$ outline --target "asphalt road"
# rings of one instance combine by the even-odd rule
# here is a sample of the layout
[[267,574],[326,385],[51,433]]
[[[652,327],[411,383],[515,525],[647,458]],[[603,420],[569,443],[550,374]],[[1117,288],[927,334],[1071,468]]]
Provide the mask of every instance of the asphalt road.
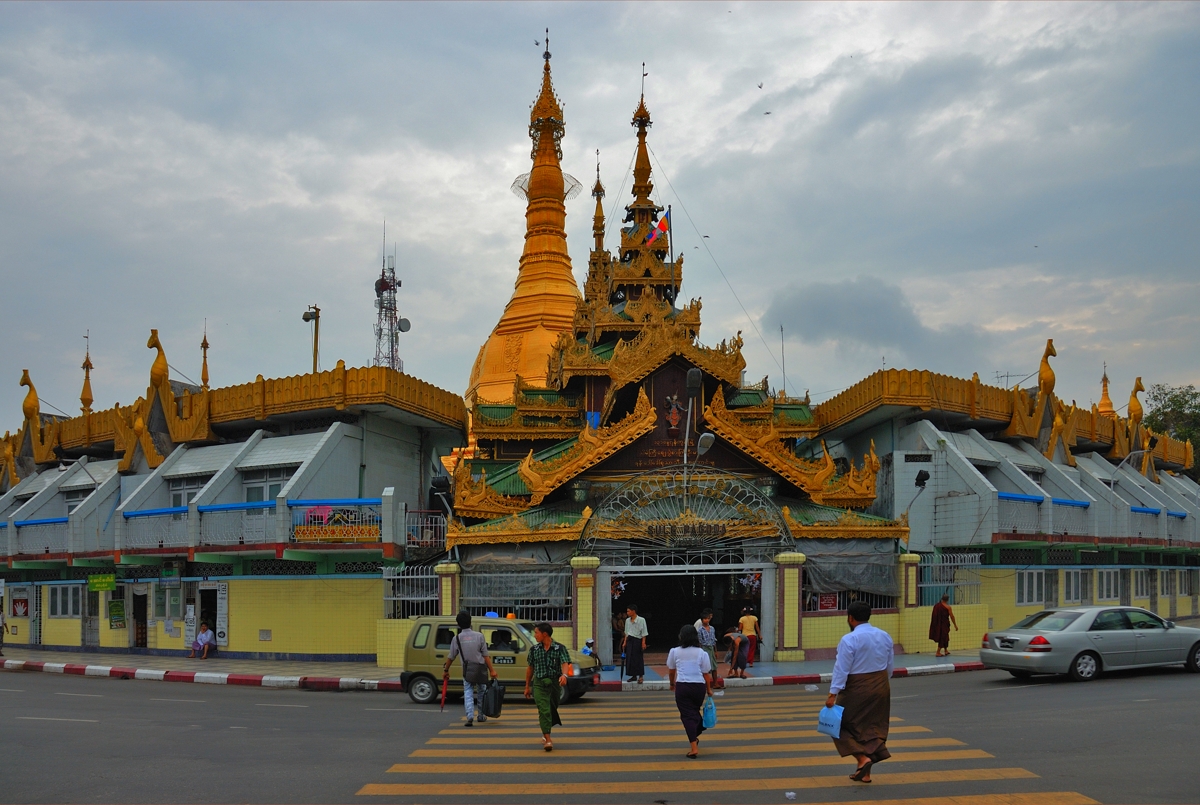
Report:
[[732,690],[717,700],[722,722],[701,741],[702,758],[691,762],[668,693],[602,694],[565,708],[553,755],[542,753],[531,706],[510,697],[501,720],[463,729],[459,702],[445,709],[413,705],[404,694],[310,692],[87,678],[37,673],[0,673],[0,802],[228,803],[416,802],[781,803],[794,790],[797,802],[874,802],[969,803],[1193,802],[1200,801],[1200,766],[1193,760],[1200,717],[1200,676],[1170,669],[1113,675],[1085,685],[1052,679],[1015,680],[996,671],[896,680],[893,685],[892,760],[878,766],[871,786],[849,784],[845,765],[813,731],[813,716],[824,696],[796,687]]

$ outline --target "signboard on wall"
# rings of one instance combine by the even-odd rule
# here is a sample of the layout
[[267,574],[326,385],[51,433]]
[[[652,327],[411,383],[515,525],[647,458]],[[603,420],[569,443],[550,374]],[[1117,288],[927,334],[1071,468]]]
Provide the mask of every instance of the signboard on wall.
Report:
[[98,591],[115,591],[116,587],[116,578],[115,574],[95,574],[88,577],[87,582],[87,588],[89,592]]
[[838,608],[838,597],[837,593],[821,593],[818,597],[818,611],[836,611]]
[[126,621],[125,604],[124,600],[113,600],[108,602],[108,616],[110,623],[109,629],[114,630],[126,629]]
[[187,604],[184,620],[184,642],[186,647],[191,647],[195,640],[197,631],[196,612],[196,604]]
[[228,645],[228,584],[223,582],[218,584],[217,598],[216,637],[216,642],[218,646],[224,647]]
[[29,592],[27,587],[21,587],[17,588],[13,588],[9,615],[16,618],[25,618],[29,617]]

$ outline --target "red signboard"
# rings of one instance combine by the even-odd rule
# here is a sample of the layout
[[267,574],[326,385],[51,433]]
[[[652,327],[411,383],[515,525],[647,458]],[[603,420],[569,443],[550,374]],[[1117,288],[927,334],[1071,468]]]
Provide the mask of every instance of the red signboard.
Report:
[[836,611],[838,608],[837,593],[824,593],[819,595],[818,600],[818,607],[819,611]]

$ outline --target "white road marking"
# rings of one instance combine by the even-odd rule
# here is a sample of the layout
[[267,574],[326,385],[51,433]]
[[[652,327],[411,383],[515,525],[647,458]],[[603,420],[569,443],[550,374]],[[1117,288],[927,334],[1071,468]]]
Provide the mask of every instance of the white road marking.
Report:
[[310,706],[306,705],[284,704],[269,704],[259,703],[254,706],[273,707],[300,708],[306,708]]
[[40,717],[15,717],[19,720],[42,720],[47,721],[70,722],[99,723],[98,720],[86,719],[62,718]]
[[173,702],[194,703],[206,703],[206,700],[190,700],[178,699],[156,698],[152,698],[151,701]]
[[1034,683],[1036,684],[988,688],[984,690],[991,691],[1004,691],[1016,689],[1036,687],[1049,685],[1051,683]]
[[72,693],[56,692],[56,695],[68,696],[81,697],[103,697],[103,694],[90,694]]
[[0,688],[0,691],[5,692],[26,692],[22,689],[8,689]]
[[248,729],[248,727],[242,726],[231,726],[230,729],[236,729],[241,730]]
[[429,711],[425,709],[409,708],[366,708],[366,712],[413,712],[428,713]]
[[1135,700],[1132,701],[1136,702],[1150,702],[1157,701],[1157,699],[1139,699]]
[[909,695],[905,696],[894,696],[890,698],[893,700],[913,698],[917,698],[919,695]]

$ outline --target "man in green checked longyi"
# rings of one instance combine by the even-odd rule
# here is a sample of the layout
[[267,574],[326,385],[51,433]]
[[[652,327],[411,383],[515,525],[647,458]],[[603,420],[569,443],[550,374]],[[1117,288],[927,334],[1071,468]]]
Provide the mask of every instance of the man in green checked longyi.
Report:
[[528,653],[526,679],[524,694],[526,698],[533,698],[537,707],[545,752],[552,751],[551,730],[554,725],[562,725],[558,713],[558,705],[561,687],[567,685],[567,678],[571,672],[571,658],[566,648],[552,639],[553,627],[548,623],[543,622],[536,625],[534,631],[535,644]]

